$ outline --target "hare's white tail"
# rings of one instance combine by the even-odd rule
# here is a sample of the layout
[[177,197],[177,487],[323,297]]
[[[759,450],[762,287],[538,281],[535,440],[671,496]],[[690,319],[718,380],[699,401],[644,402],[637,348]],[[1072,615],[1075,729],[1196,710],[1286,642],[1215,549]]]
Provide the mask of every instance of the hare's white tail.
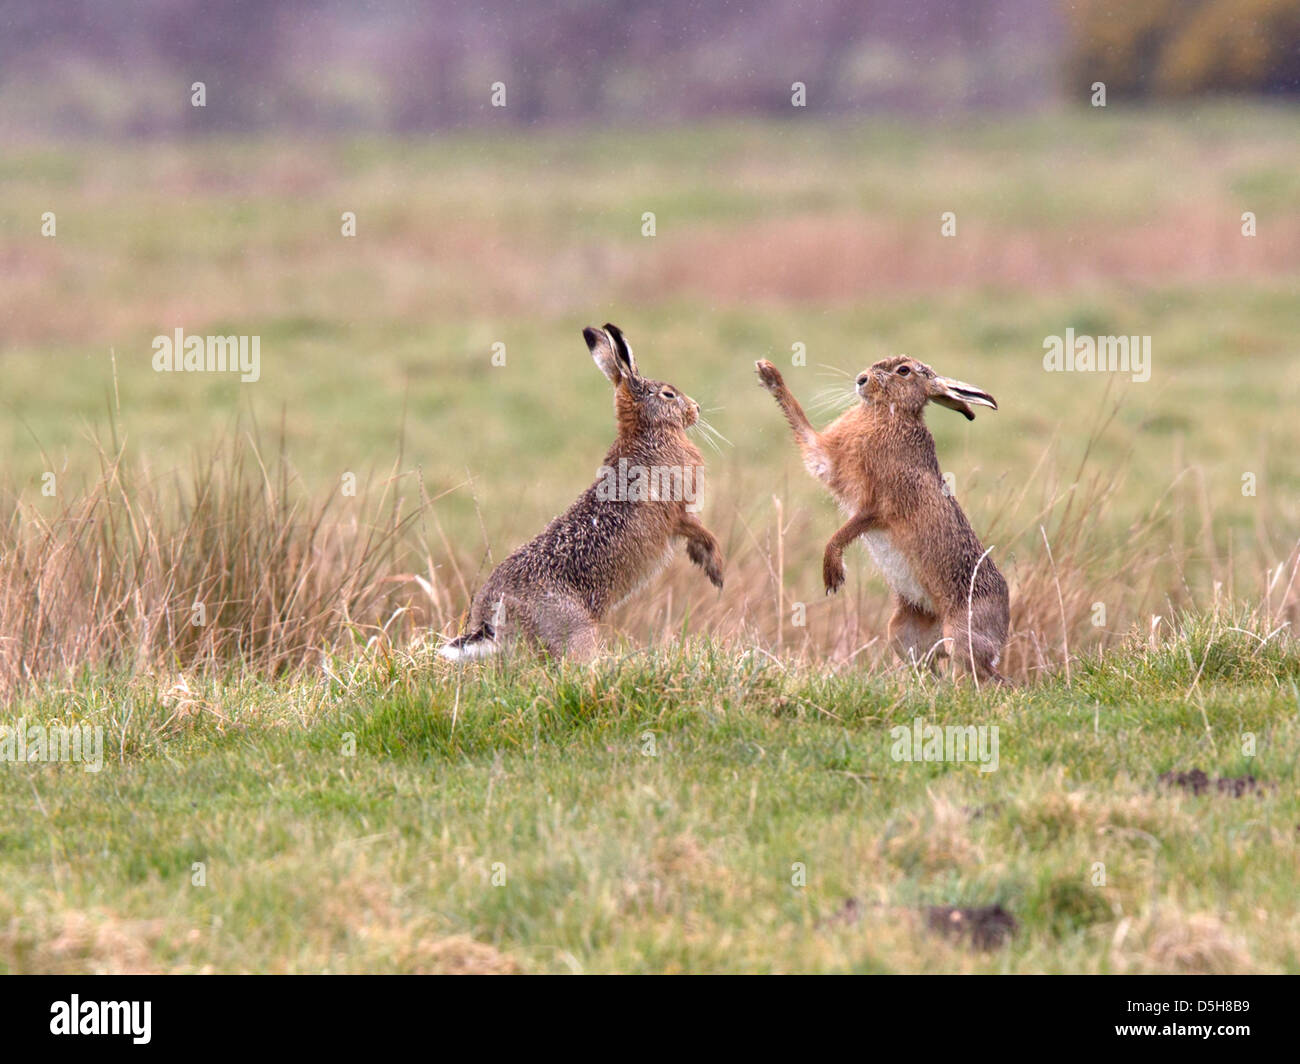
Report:
[[476,631],[449,641],[438,649],[438,654],[446,660],[457,662],[478,660],[490,656],[498,651],[499,645],[490,631],[484,627]]

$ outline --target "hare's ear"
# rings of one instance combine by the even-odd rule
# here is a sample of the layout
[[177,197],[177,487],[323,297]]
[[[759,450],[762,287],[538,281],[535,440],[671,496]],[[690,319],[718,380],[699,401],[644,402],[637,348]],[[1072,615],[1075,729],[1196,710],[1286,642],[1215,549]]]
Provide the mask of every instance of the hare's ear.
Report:
[[609,334],[614,344],[615,352],[624,375],[635,381],[639,379],[639,373],[637,369],[633,353],[622,332],[619,328],[611,323],[606,323],[603,330]]
[[998,407],[992,395],[973,385],[950,378],[936,376],[928,381],[928,399],[960,413],[969,420],[974,420],[975,415],[969,404],[983,405],[997,411]]
[[584,327],[583,334],[596,365],[615,387],[621,383],[622,375],[614,342],[606,331],[591,327]]

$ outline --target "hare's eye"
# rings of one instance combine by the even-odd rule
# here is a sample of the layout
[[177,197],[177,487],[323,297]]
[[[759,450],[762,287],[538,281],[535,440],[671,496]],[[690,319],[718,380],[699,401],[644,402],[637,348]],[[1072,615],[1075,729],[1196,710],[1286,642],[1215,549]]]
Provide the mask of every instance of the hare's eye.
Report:
[[670,400],[676,398],[675,394],[669,390],[665,390],[661,392],[661,396],[666,399]]
[[907,365],[901,365],[896,370],[897,374],[901,376],[905,376],[909,374],[910,370]]

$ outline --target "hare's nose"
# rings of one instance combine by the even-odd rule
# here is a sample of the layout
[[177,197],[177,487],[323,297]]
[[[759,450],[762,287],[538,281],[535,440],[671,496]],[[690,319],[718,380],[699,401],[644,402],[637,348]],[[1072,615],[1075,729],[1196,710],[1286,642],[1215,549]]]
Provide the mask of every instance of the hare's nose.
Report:
[[861,373],[856,380],[856,384],[860,387],[866,384],[869,378],[868,373]]

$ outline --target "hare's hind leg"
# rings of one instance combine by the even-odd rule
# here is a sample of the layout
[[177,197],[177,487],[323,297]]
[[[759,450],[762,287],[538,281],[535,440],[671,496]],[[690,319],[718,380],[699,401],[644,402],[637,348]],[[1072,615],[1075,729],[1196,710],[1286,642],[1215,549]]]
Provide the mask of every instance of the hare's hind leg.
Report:
[[896,653],[903,662],[927,666],[933,674],[938,672],[938,659],[946,654],[943,636],[943,627],[938,617],[895,595],[896,608],[889,621],[888,632],[890,642]]
[[997,669],[1003,647],[1002,640],[991,634],[988,625],[982,625],[978,603],[972,612],[970,625],[965,612],[944,621],[943,628],[944,641],[953,660],[954,677],[960,673],[974,673],[979,681],[1005,683],[1006,679]]
[[549,595],[534,608],[534,628],[538,638],[548,653],[555,658],[568,658],[579,661],[588,661],[595,657],[599,646],[595,621],[583,603],[577,599],[559,595]]

